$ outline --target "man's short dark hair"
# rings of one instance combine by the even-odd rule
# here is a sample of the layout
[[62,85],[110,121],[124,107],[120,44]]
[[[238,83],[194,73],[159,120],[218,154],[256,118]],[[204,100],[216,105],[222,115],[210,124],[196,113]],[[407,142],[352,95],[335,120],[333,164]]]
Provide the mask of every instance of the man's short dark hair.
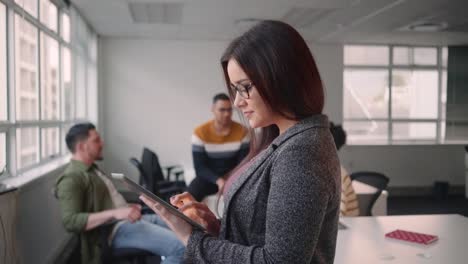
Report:
[[346,133],[342,126],[340,125],[336,125],[332,122],[330,122],[330,131],[333,137],[337,150],[339,150],[342,146],[346,144]]
[[224,93],[218,93],[220,94],[216,94],[213,98],[213,104],[214,104],[219,100],[227,100],[229,101],[230,99],[228,95]]
[[72,153],[75,153],[77,143],[83,140],[86,140],[89,136],[89,131],[91,130],[95,130],[96,128],[94,124],[90,123],[81,123],[75,125],[71,127],[67,133],[65,140],[68,148]]

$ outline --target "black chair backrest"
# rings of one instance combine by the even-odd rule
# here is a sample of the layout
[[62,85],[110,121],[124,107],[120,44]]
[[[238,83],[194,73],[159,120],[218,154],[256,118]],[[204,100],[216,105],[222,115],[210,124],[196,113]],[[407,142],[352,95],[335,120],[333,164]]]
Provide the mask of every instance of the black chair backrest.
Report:
[[366,210],[365,214],[368,216],[372,216],[372,209],[375,203],[381,194],[383,190],[387,188],[389,182],[389,178],[384,175],[384,174],[376,172],[364,171],[362,172],[356,172],[351,174],[350,176],[351,180],[355,180],[369,185],[374,187],[378,190],[377,191],[371,198],[371,200],[369,206]]
[[141,161],[142,175],[146,183],[148,189],[154,193],[158,193],[158,189],[157,183],[165,180],[157,155],[152,151],[147,148],[144,148]]

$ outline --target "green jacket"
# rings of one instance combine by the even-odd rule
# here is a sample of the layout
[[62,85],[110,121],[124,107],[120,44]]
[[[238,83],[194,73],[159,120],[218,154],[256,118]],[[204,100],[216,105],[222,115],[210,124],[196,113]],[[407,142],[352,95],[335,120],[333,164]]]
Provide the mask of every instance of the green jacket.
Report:
[[98,167],[95,164],[88,166],[79,161],[71,160],[64,173],[58,179],[56,183],[56,192],[61,208],[63,225],[67,231],[79,234],[81,245],[81,263],[101,263],[100,254],[100,250],[98,245],[99,237],[99,228],[87,231],[85,229],[89,214],[106,210],[113,209],[113,203],[105,183],[95,174],[93,169]]

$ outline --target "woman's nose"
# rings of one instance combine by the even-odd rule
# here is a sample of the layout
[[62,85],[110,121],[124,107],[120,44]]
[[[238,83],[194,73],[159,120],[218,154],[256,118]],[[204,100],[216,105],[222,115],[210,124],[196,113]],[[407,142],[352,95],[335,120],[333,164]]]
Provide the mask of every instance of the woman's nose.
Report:
[[235,93],[234,106],[235,106],[239,108],[244,104],[242,103],[246,103],[245,102],[242,97],[243,96],[240,96],[239,92],[237,92]]

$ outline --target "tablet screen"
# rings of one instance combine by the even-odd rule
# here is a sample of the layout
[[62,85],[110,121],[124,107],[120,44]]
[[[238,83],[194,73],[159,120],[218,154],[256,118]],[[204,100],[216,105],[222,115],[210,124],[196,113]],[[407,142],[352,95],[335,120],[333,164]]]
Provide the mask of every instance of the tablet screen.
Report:
[[151,199],[157,202],[166,208],[170,212],[175,215],[181,218],[190,224],[195,228],[203,231],[207,230],[201,225],[185,215],[176,208],[161,198],[157,196],[132,180],[125,176],[117,178],[113,178],[120,181],[129,189],[141,195],[141,194],[145,194],[147,196]]

